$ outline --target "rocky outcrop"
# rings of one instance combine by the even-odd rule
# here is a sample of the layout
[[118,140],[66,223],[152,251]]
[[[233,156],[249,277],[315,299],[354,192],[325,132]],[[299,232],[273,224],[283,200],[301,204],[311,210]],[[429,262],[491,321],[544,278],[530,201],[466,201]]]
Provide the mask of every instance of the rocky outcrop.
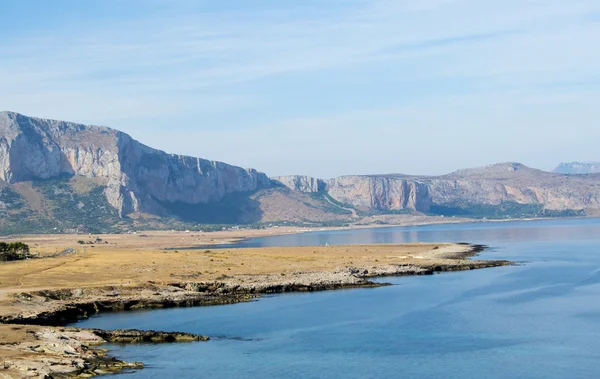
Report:
[[2,362],[0,368],[0,377],[5,378],[9,377],[21,378],[28,377],[51,378],[66,378],[70,377],[85,378],[118,373],[124,370],[141,369],[145,366],[139,362],[124,362],[108,355],[105,349],[99,349],[94,346],[108,342],[121,344],[138,343],[162,343],[204,341],[210,340],[205,336],[181,332],[146,331],[131,329],[113,330],[85,329],[69,327],[42,327],[28,326],[7,328],[0,325],[0,333],[7,337],[8,342],[2,341]]
[[8,341],[2,341],[3,357],[0,367],[0,378],[86,378],[109,374],[113,374],[126,370],[139,369],[143,368],[143,364],[139,362],[124,362],[108,355],[104,349],[97,349],[92,346],[108,342],[89,330],[73,328],[54,328],[29,326],[25,327],[11,327],[9,331],[5,326],[0,325],[0,332],[4,331],[4,336],[8,337]]
[[517,204],[538,206],[546,210],[560,211],[565,210],[584,211],[600,209],[600,175],[580,176],[569,176],[546,172],[530,168],[519,163],[503,163],[480,168],[461,170],[448,175],[437,177],[423,177],[418,179],[427,184],[433,204],[452,206],[461,205],[485,205],[494,206],[509,202]]
[[562,163],[557,166],[552,172],[563,174],[587,174],[600,173],[600,162],[571,162],[569,163]]
[[300,175],[292,175],[290,176],[281,176],[272,178],[275,182],[280,184],[294,191],[298,191],[306,193],[315,193],[323,191],[325,188],[325,183],[323,180],[308,176]]
[[153,343],[176,342],[208,341],[210,338],[206,336],[183,332],[168,332],[151,330],[147,331],[134,329],[122,329],[112,330],[90,329],[91,332],[102,339],[107,342],[123,344],[126,343]]
[[10,112],[0,112],[0,179],[8,183],[57,177],[63,175],[73,175],[94,178],[102,178],[106,184],[105,194],[108,201],[122,215],[132,212],[153,211],[160,202],[170,203],[181,202],[192,204],[201,204],[220,200],[227,194],[235,192],[247,192],[269,187],[271,183],[267,176],[252,169],[245,169],[199,158],[164,153],[139,143],[126,134],[106,127],[89,126],[61,121],[33,118]]
[[431,201],[428,188],[425,184],[417,181],[406,179],[383,176],[345,176],[327,181],[327,185],[326,189],[329,195],[336,200],[342,203],[352,205],[360,209],[384,211],[400,211],[407,210],[423,212],[429,211]]
[[425,212],[429,210],[430,200],[427,187],[417,181],[381,176],[345,176],[328,180],[323,180],[308,176],[294,175],[296,176],[284,176],[271,178],[274,182],[284,186],[291,190],[306,193],[326,193],[333,199],[341,203],[364,210],[387,211],[402,211],[407,210]]

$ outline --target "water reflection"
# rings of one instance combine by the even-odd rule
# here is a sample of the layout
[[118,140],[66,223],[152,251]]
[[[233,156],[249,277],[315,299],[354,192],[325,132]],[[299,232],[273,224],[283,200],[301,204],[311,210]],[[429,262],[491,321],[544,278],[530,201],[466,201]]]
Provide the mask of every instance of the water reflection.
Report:
[[547,220],[479,223],[473,224],[454,224],[400,227],[391,227],[330,231],[322,231],[251,239],[235,245],[222,245],[224,247],[304,246],[352,244],[368,244],[375,243],[380,244],[426,242],[442,242],[501,243],[531,241],[575,240],[600,238],[600,219],[564,219],[562,220]]

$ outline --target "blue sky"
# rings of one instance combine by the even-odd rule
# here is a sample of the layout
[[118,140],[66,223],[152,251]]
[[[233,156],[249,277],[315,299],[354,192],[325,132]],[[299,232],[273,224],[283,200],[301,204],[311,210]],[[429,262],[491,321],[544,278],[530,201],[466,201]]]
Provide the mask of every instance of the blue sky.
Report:
[[537,168],[551,169],[561,161],[600,160],[600,48],[600,0],[359,0],[251,1],[131,0],[127,1],[5,0],[0,5],[0,108],[34,116],[110,126],[127,132],[140,141],[168,152],[192,155],[258,169],[271,175],[300,174],[329,177],[347,174],[390,173],[437,174],[504,161],[518,161]]

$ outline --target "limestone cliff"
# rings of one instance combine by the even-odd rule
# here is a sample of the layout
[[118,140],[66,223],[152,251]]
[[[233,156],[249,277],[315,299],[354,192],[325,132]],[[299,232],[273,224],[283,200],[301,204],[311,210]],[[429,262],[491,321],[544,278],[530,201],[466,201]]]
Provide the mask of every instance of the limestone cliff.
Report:
[[539,206],[543,210],[562,211],[566,210],[581,211],[588,213],[592,213],[600,208],[600,175],[576,176],[564,175],[533,169],[517,163],[503,163],[481,168],[461,170],[447,175],[436,177],[423,177],[417,178],[427,184],[432,198],[432,203],[445,206],[456,206],[467,207],[475,205],[496,206],[505,203]]
[[[508,215],[512,217],[524,217],[596,214],[600,213],[600,174],[578,175],[565,175],[533,169],[517,163],[502,163],[485,167],[460,170],[447,175],[437,176],[378,175],[364,176],[346,176],[324,181],[325,185],[324,191],[335,200],[364,211],[379,211],[384,212],[405,210],[446,214],[469,215],[476,217],[504,217]],[[311,187],[302,184],[303,180],[279,180],[292,189],[306,192],[310,192]]]
[[123,215],[131,212],[155,210],[161,203],[183,202],[193,204],[200,204],[219,200],[229,193],[253,191],[271,186],[267,176],[252,169],[245,169],[218,162],[185,156],[164,153],[139,143],[126,134],[106,127],[88,126],[67,122],[34,118],[10,112],[0,112],[0,179],[8,183],[52,178],[64,175],[103,179],[106,187],[104,192],[109,203]]
[[427,186],[417,181],[398,178],[392,178],[384,176],[344,176],[326,181],[326,191],[332,198],[342,203],[352,205],[363,210],[392,211],[402,211],[407,210],[423,212],[429,211],[431,200]]
[[306,193],[316,193],[325,190],[325,183],[323,180],[308,176],[300,175],[292,175],[290,176],[282,176],[271,178],[276,182],[294,191],[298,191]]

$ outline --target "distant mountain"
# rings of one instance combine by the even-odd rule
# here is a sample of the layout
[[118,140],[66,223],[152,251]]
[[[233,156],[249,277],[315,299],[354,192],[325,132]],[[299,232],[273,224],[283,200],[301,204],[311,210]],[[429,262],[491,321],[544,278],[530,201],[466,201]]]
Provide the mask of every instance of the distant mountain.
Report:
[[600,162],[572,162],[568,163],[560,163],[557,167],[552,171],[556,173],[567,174],[585,174],[600,173]]
[[504,163],[481,168],[460,170],[444,176],[372,175],[351,175],[327,180],[299,175],[270,178],[260,172],[204,159],[166,153],[141,144],[126,134],[111,128],[29,117],[11,112],[0,112],[0,234],[60,232],[120,232],[133,229],[216,228],[221,224],[266,224],[279,223],[313,225],[338,225],[365,220],[390,219],[389,215],[424,214],[489,218],[591,215],[600,213],[600,175],[566,175],[535,170],[517,163]]
[[[335,200],[354,207],[363,212],[398,212],[415,211],[441,215],[496,218],[570,216],[600,213],[600,175],[582,176],[567,176],[533,169],[518,163],[502,163],[485,167],[460,170],[447,175],[437,176],[410,176],[398,174],[361,176],[349,176],[323,181],[324,191]],[[302,186],[290,186],[295,190],[303,190]],[[279,179],[283,184],[291,181]]]

